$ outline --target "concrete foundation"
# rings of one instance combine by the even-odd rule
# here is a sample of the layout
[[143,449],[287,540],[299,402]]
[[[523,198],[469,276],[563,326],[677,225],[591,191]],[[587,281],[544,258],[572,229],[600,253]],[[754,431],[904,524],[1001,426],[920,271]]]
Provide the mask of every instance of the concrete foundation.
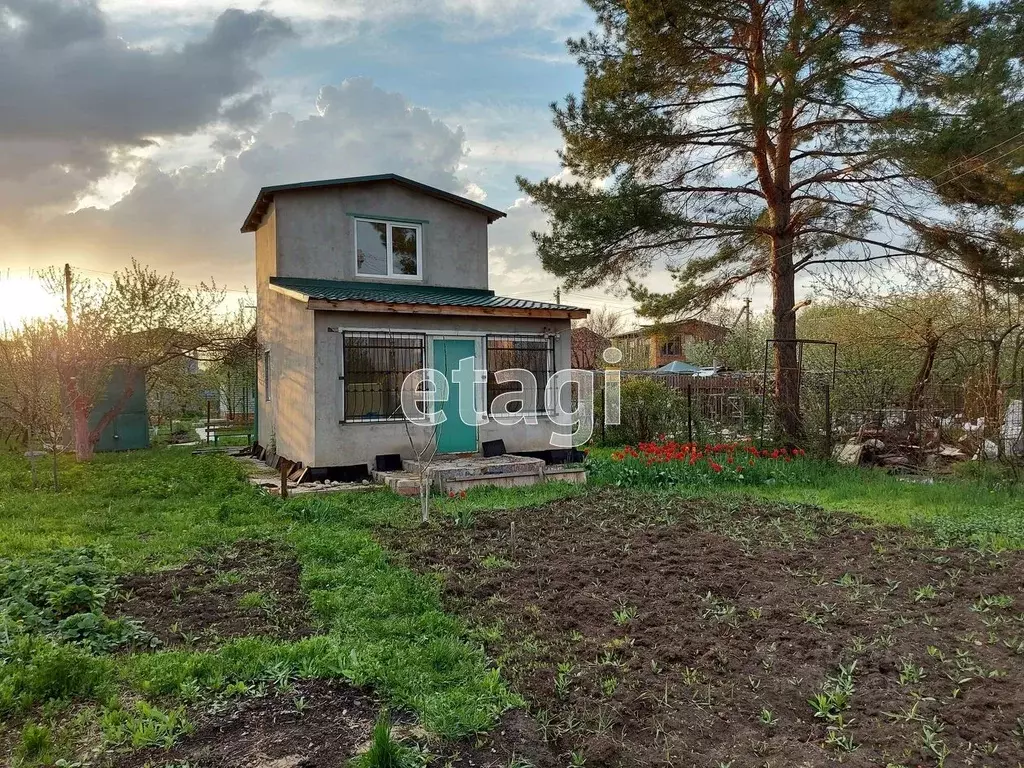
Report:
[[[476,487],[486,486],[507,488],[528,486],[546,482],[561,482],[586,483],[586,472],[582,468],[570,467],[548,467],[542,459],[508,455],[486,458],[478,456],[436,460],[424,467],[425,475],[433,490],[444,495],[466,491]],[[407,496],[418,496],[420,492],[420,463],[416,461],[405,461],[402,470],[394,472],[373,472],[374,480],[391,488],[394,492]]]

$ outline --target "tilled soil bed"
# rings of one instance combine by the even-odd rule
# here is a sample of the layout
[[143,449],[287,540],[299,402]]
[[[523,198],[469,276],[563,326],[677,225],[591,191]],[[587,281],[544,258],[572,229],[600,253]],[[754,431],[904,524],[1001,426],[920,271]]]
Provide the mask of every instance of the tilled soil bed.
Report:
[[119,587],[122,599],[109,607],[112,615],[139,620],[166,648],[184,645],[201,649],[212,648],[231,638],[262,635],[284,640],[295,640],[313,634],[307,599],[300,586],[300,569],[292,553],[279,543],[266,541],[239,541],[230,547],[219,550],[174,569],[131,575],[121,580]]
[[375,697],[339,681],[307,680],[298,682],[287,692],[276,690],[265,695],[245,699],[225,712],[198,714],[196,731],[185,737],[169,751],[158,749],[144,750],[120,757],[115,763],[117,768],[147,768],[153,766],[173,766],[177,768],[336,768],[345,765],[368,745],[381,704]]
[[[468,617],[507,678],[528,701],[541,738],[524,741],[517,756],[540,768],[567,766],[823,766],[1020,766],[1024,755],[1024,555],[931,548],[923,537],[902,529],[871,528],[860,519],[804,507],[735,501],[690,500],[605,490],[539,508],[481,515],[470,527],[449,524],[411,531],[383,530],[382,537],[420,570],[441,572],[448,604]],[[489,764],[508,765],[505,750]]]

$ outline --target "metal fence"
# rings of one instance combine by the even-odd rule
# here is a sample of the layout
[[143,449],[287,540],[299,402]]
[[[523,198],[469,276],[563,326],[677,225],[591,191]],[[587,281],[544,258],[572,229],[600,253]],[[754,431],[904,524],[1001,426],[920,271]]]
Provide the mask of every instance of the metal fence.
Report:
[[[924,466],[937,459],[985,459],[1024,460],[1024,394],[1019,383],[979,392],[969,384],[929,384],[914,394],[879,371],[835,371],[827,368],[801,370],[799,378],[799,412],[803,446],[819,456],[838,456],[847,445],[866,446],[871,454],[894,463]],[[777,445],[783,439],[772,377],[765,378],[761,372],[731,373],[708,377],[622,372],[622,383],[639,380],[654,382],[673,392],[662,418],[651,427],[678,440],[715,443],[750,440],[761,446]],[[606,443],[622,442],[630,426],[610,427],[598,421],[597,438]],[[603,392],[598,393],[599,418],[603,411]]]

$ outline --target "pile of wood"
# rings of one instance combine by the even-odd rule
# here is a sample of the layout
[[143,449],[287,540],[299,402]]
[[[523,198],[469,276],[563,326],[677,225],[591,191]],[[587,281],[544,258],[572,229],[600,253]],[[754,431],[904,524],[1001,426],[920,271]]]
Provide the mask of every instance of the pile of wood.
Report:
[[857,435],[835,449],[834,457],[840,464],[858,466],[876,466],[895,472],[915,473],[940,471],[957,462],[968,460],[972,454],[963,447],[942,442],[938,429],[924,431],[919,434],[908,429],[865,426],[860,429]]

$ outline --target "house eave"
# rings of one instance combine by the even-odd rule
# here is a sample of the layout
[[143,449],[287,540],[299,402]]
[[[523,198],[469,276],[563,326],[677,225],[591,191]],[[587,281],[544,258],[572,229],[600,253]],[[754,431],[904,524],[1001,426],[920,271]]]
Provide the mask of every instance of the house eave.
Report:
[[337,188],[360,184],[391,182],[407,188],[486,215],[489,224],[507,216],[506,212],[495,209],[473,200],[396,174],[380,174],[376,175],[320,180],[262,187],[240,229],[243,234],[255,232],[261,226],[262,220],[277,193],[327,188]]
[[306,303],[308,309],[315,310],[389,314],[430,315],[441,315],[467,317],[495,317],[563,320],[584,319],[589,315],[589,310],[581,309],[568,310],[533,308],[463,306],[359,301],[352,300],[335,301],[309,299]]
[[430,315],[445,315],[467,317],[500,317],[569,320],[587,318],[590,313],[590,309],[571,307],[526,307],[488,306],[388,301],[375,301],[359,299],[345,299],[333,300],[313,297],[303,291],[278,285],[270,282],[270,290],[303,303],[310,310],[389,314]]

